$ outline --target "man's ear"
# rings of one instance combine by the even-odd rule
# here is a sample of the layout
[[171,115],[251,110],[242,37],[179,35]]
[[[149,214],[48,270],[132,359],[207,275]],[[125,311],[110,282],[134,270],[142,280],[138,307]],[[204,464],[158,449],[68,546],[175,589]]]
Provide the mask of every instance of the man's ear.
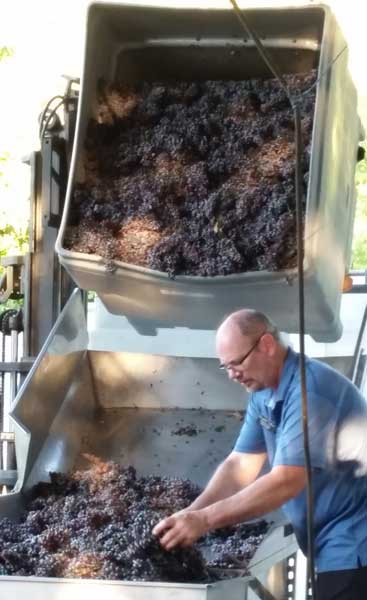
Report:
[[264,333],[260,341],[261,344],[263,349],[266,353],[268,356],[273,357],[276,352],[277,347],[277,343],[273,336],[269,333],[267,332],[265,333]]

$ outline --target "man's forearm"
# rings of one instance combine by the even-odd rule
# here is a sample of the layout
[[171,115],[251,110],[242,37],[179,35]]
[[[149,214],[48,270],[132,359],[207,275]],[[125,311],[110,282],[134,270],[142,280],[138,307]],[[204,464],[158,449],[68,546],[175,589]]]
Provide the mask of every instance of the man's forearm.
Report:
[[271,472],[261,477],[250,485],[233,495],[208,506],[201,511],[206,521],[208,530],[231,525],[264,515],[269,512],[278,508],[287,501],[297,495],[305,486],[304,470],[302,468],[294,467],[294,479],[283,478],[278,472]]
[[218,467],[209,483],[207,485],[204,491],[200,494],[188,508],[191,510],[198,510],[206,507],[211,504],[223,499],[236,493],[241,489],[234,480],[233,468],[228,463],[224,462]]
[[218,468],[202,493],[188,508],[188,510],[199,510],[235,494],[251,483],[255,480],[266,458],[265,454],[252,455],[251,457],[245,456],[235,456],[233,452]]

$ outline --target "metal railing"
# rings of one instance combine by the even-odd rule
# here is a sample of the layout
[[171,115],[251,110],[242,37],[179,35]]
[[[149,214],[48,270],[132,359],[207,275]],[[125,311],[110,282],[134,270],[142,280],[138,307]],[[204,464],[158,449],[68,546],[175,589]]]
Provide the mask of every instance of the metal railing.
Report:
[[17,309],[6,309],[0,315],[0,433],[0,485],[8,490],[14,486],[17,478],[14,436],[9,418],[9,414],[22,381],[32,364],[30,361],[22,361],[23,349],[22,345],[23,331],[23,317],[22,308]]
[[357,339],[354,353],[351,368],[350,377],[354,384],[360,389],[363,394],[367,397],[367,306],[366,304]]

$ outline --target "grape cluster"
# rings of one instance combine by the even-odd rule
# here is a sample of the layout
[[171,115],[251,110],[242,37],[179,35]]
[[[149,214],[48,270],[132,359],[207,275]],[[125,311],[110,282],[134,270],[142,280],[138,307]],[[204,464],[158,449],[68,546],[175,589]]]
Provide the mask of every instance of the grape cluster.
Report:
[[[85,182],[75,185],[65,245],[73,251],[100,254],[109,264],[115,259],[165,272],[172,276],[179,274],[213,276],[257,270],[277,270],[292,266],[296,263],[295,194],[294,183],[295,161],[293,113],[284,91],[275,79],[246,81],[214,81],[163,83],[138,83],[130,87],[101,85],[98,119],[90,121],[85,142]],[[289,90],[294,94],[312,90],[303,96],[301,108],[304,153],[303,157],[304,193],[307,187],[314,109],[316,71],[285,76]]]
[[171,435],[176,435],[181,436],[183,435],[191,437],[196,436],[198,435],[199,431],[195,425],[191,424],[188,425],[176,427],[178,428],[176,429],[171,432]]
[[[3,518],[0,522],[0,575],[32,575],[48,577],[66,577],[145,581],[206,582],[217,578],[211,567],[228,568],[238,555],[242,561],[249,559],[250,547],[253,552],[262,538],[263,530],[250,530],[251,536],[248,542],[248,550],[244,552],[244,526],[230,529],[229,538],[223,530],[210,534],[190,548],[179,548],[166,552],[152,533],[153,526],[164,517],[188,506],[200,492],[200,488],[188,480],[156,476],[138,477],[133,467],[125,468],[113,462],[106,463],[88,455],[91,467],[70,474],[50,473],[50,483],[40,483],[33,489],[28,508],[19,524]],[[214,550],[214,559],[209,563],[203,558],[202,544],[210,544]]]
[[207,561],[208,567],[220,569],[246,569],[249,562],[266,533],[269,525],[263,520],[258,522],[241,524],[232,528],[226,528],[221,531],[217,531],[209,534],[211,554],[211,559]]

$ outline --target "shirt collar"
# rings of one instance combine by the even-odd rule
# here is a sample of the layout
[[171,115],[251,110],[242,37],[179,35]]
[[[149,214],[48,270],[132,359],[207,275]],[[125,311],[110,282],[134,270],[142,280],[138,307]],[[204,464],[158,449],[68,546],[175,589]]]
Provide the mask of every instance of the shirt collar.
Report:
[[287,353],[284,363],[279,384],[277,390],[275,390],[276,397],[276,401],[283,400],[285,394],[298,367],[298,363],[299,355],[295,352],[289,347]]
[[265,405],[272,410],[274,409],[276,404],[284,399],[284,396],[298,365],[298,354],[293,351],[289,346],[282,370],[280,382],[276,390],[269,388],[267,388],[258,392],[255,392],[256,396],[260,395]]

